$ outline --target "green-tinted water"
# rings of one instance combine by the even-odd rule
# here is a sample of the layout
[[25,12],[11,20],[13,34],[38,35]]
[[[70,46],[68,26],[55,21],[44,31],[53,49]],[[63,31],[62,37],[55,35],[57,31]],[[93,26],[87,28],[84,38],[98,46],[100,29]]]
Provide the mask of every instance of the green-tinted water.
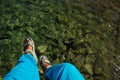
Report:
[[[120,46],[120,27],[119,25],[120,21],[120,17],[119,15],[120,11],[119,4],[120,6],[120,1],[114,0],[105,1],[101,0],[94,1],[90,0],[1,0],[0,3],[0,56],[0,76],[3,77],[16,63],[19,58],[22,54],[23,52],[23,48],[22,43],[25,37],[29,36],[33,38],[35,42],[36,46],[36,50],[38,57],[42,54],[43,54],[47,55],[50,60],[52,64],[57,64],[63,62],[70,62],[74,64],[81,72],[87,80],[118,80],[119,78],[119,72],[114,70],[118,68],[113,65],[116,63],[119,67],[120,65],[118,60],[115,56],[119,56],[119,50],[118,46]],[[117,60],[118,62],[114,62]]]

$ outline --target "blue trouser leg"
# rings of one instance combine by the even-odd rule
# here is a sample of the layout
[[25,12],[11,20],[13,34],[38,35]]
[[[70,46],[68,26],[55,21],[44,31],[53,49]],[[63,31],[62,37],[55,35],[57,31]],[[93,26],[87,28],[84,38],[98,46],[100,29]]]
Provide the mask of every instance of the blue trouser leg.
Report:
[[60,64],[50,67],[46,72],[45,76],[50,80],[86,80],[84,78],[77,68],[73,65],[69,63],[63,63],[61,64]]
[[27,53],[29,54],[25,54],[21,56],[16,65],[3,79],[4,80],[40,80],[38,69],[36,62],[34,58],[31,54]]

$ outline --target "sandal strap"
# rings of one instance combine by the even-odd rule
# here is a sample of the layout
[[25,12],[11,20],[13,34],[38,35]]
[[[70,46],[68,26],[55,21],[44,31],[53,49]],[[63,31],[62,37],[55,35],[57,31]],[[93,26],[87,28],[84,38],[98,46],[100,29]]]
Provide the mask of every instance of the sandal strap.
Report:
[[[31,37],[27,37],[24,41],[24,46],[23,44],[24,50],[25,51],[26,46],[30,46],[29,45],[33,47],[33,51],[35,47],[34,48],[34,43]],[[27,41],[27,39],[31,40],[29,42],[25,42],[26,39]]]
[[25,53],[33,53],[33,51],[31,50],[26,50]]
[[[40,58],[40,65],[41,65],[45,62],[49,64],[50,64],[50,62],[46,56],[44,55],[43,54]],[[42,59],[45,57],[47,59]]]
[[[35,59],[37,64],[38,62],[38,61],[35,51],[35,47],[34,42],[31,37],[27,37],[24,41],[24,46],[23,44],[24,48],[24,52],[27,53],[31,53]],[[32,46],[32,50],[25,50],[26,46],[30,46],[28,45]],[[27,39],[31,40],[29,42],[25,42],[26,39],[27,41]]]

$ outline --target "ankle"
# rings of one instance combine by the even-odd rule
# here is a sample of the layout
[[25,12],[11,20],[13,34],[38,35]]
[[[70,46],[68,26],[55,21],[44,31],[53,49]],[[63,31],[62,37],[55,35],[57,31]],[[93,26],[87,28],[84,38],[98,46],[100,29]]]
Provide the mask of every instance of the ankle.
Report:
[[51,64],[49,64],[45,62],[44,64],[43,62],[42,68],[43,66],[43,70],[44,72],[48,70],[47,69],[51,67]]
[[32,46],[30,46],[28,45],[25,49],[25,53],[30,53],[31,54],[30,50],[31,52],[32,50]]
[[32,46],[27,46],[26,50],[32,50]]
[[49,65],[45,68],[47,69],[51,67],[51,65]]

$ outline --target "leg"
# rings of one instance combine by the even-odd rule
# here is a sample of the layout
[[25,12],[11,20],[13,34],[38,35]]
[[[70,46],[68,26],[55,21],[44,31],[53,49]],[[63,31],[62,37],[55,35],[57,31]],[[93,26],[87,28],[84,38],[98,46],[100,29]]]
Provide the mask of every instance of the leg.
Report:
[[[45,76],[46,80],[86,80],[84,78],[77,68],[73,65],[69,63],[61,63],[63,64],[58,64],[54,66],[47,68],[46,73],[45,71]],[[45,67],[45,70],[47,66],[43,64],[45,64],[46,63],[47,64],[45,61],[44,59],[47,59],[45,58],[44,57],[43,61],[42,67]]]
[[33,40],[30,38],[26,38],[24,42],[24,50],[25,54],[22,55],[18,61],[16,65],[3,79],[4,80],[40,80],[38,70],[37,63],[35,62],[37,62],[36,58],[38,58],[33,56],[36,56],[34,50],[34,45],[33,47],[34,43]]

